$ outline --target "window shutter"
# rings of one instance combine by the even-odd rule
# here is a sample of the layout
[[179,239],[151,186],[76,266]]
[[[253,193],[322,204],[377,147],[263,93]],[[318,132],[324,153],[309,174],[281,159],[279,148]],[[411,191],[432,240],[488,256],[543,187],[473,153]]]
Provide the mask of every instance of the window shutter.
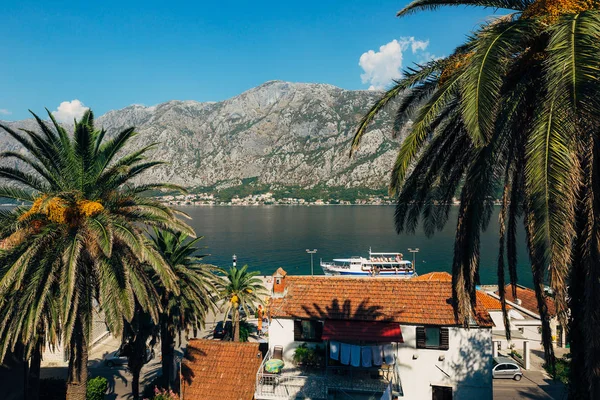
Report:
[[324,323],[321,321],[315,321],[315,340],[320,341],[321,341],[323,331],[323,327]]
[[449,348],[449,329],[447,328],[440,328],[440,349],[443,350],[448,350]]
[[294,320],[294,341],[301,341],[302,339],[302,324],[301,320]]
[[417,327],[416,330],[416,338],[417,348],[425,348],[426,346],[426,341],[425,328],[423,327]]

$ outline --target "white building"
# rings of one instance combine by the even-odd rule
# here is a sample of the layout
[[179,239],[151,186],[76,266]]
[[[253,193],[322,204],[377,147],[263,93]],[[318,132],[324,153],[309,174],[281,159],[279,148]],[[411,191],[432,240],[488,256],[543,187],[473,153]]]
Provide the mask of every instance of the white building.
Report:
[[[492,399],[492,321],[484,306],[478,303],[469,329],[463,328],[455,318],[451,300],[452,294],[451,282],[432,278],[430,274],[412,279],[339,277],[331,276],[289,276],[280,268],[274,275],[273,296],[269,309],[269,350],[265,362],[277,354],[276,348],[281,346],[285,367],[279,375],[267,375],[262,368],[258,370],[256,399],[301,398],[336,398],[335,393],[367,392],[377,395],[390,385],[395,399]],[[304,343],[309,347],[318,346],[324,350],[324,359],[319,368],[311,372],[294,368],[292,360],[296,349]],[[342,359],[344,348],[351,349],[350,360]],[[375,363],[376,355],[383,348],[383,362]]]
[[[523,342],[528,341],[531,349],[542,349],[541,324],[541,318],[539,314],[536,295],[534,290],[517,284],[514,297],[511,285],[506,285],[505,292],[512,341],[506,341],[505,326],[499,300],[498,290],[486,294],[496,302],[496,306],[486,305],[495,326],[493,336],[499,351],[509,349],[512,345],[520,352],[523,347]],[[565,332],[558,323],[555,304],[550,296],[545,297],[552,334],[552,339],[555,347],[563,347],[566,343]]]

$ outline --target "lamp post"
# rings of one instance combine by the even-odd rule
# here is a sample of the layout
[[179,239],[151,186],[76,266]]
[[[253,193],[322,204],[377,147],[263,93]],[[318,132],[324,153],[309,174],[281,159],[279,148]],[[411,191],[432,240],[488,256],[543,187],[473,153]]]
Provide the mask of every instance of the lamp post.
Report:
[[306,249],[306,251],[311,257],[311,276],[315,275],[314,274],[313,260],[313,256],[317,251],[317,249],[312,250]]
[[408,251],[412,253],[413,255],[413,270],[416,271],[416,253],[420,252],[419,251],[419,248],[411,249],[413,248],[408,248]]

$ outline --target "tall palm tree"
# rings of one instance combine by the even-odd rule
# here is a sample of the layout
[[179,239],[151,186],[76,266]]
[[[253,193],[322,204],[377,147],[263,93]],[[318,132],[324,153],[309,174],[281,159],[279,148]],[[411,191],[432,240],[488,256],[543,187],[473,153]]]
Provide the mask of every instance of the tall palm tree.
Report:
[[124,330],[122,338],[122,350],[121,354],[126,356],[128,360],[128,367],[132,377],[131,387],[133,400],[140,400],[140,377],[142,368],[152,357],[154,353],[153,347],[159,335],[159,327],[148,312],[144,311],[138,304],[136,307],[136,312],[132,320],[124,322]]
[[453,265],[453,285],[457,313],[466,325],[475,298],[475,287],[479,279],[479,238],[491,216],[495,193],[502,192],[502,207],[500,213],[500,251],[498,261],[499,289],[506,321],[504,284],[506,262],[513,292],[517,283],[516,226],[523,215],[534,282],[542,324],[543,341],[548,362],[554,361],[544,288],[547,281],[554,291],[558,314],[562,326],[568,326],[572,343],[572,396],[600,398],[600,340],[595,331],[600,319],[600,175],[600,0],[415,0],[397,14],[404,16],[423,10],[435,10],[443,6],[478,6],[509,10],[510,14],[495,18],[481,25],[466,42],[447,57],[410,68],[381,98],[364,117],[355,135],[353,149],[357,148],[368,126],[380,110],[392,103],[396,108],[395,131],[411,118],[413,123],[401,146],[392,171],[390,191],[398,197],[395,219],[397,231],[413,231],[420,220],[429,235],[446,224],[452,197],[460,189],[460,201]]
[[240,270],[236,267],[231,267],[226,275],[226,279],[219,290],[221,298],[225,300],[225,316],[232,314],[233,336],[234,342],[239,342],[240,338],[240,308],[242,308],[247,315],[250,315],[255,306],[263,303],[264,296],[266,296],[267,292],[262,281],[257,277],[260,273],[256,271],[252,272],[247,271],[249,265],[244,265]]
[[161,343],[163,384],[166,389],[172,387],[174,360],[174,354],[175,340],[178,334],[180,341],[183,332],[193,331],[195,336],[198,329],[203,327],[208,311],[214,311],[218,295],[217,291],[218,277],[214,273],[219,269],[213,266],[201,263],[202,255],[197,254],[199,250],[197,245],[202,236],[190,241],[185,233],[175,233],[155,228],[151,240],[155,249],[171,267],[177,279],[178,293],[171,292],[157,281],[157,286],[162,310],[158,319]]
[[[46,123],[33,113],[39,128],[38,132],[27,130],[16,131],[4,125],[0,127],[22,146],[26,153],[8,151],[0,154],[2,158],[15,161],[18,166],[0,166],[0,177],[7,182],[0,187],[0,196],[32,204],[0,214],[0,236],[5,250],[0,253],[0,298],[3,304],[11,304],[10,296],[16,292],[33,299],[45,299],[52,293],[52,285],[57,285],[59,316],[63,343],[69,355],[67,399],[85,399],[87,383],[87,364],[93,308],[99,303],[112,333],[121,334],[124,321],[133,319],[136,301],[145,309],[153,310],[148,293],[154,287],[143,266],[148,263],[168,289],[177,292],[174,273],[154,248],[147,245],[142,226],[158,226],[193,234],[191,228],[179,221],[176,212],[154,200],[142,196],[146,190],[171,186],[159,184],[136,185],[133,180],[161,162],[146,161],[146,154],[152,145],[127,154],[123,148],[136,134],[132,127],[107,138],[106,131],[95,129],[93,112],[87,111],[80,121],[76,121],[72,136],[48,113],[51,123]],[[28,326],[30,333],[13,336],[11,346],[18,340],[34,338],[38,326],[34,324]],[[30,276],[36,276],[37,280],[26,280]]]

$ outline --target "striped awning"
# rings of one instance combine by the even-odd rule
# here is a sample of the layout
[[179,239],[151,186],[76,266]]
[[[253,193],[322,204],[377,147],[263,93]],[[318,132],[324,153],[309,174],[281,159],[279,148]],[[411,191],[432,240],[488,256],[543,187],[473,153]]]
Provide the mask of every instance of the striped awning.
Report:
[[322,339],[327,340],[365,341],[380,342],[396,342],[403,343],[403,339],[401,329],[398,323],[387,322],[359,321],[325,320],[323,330]]

